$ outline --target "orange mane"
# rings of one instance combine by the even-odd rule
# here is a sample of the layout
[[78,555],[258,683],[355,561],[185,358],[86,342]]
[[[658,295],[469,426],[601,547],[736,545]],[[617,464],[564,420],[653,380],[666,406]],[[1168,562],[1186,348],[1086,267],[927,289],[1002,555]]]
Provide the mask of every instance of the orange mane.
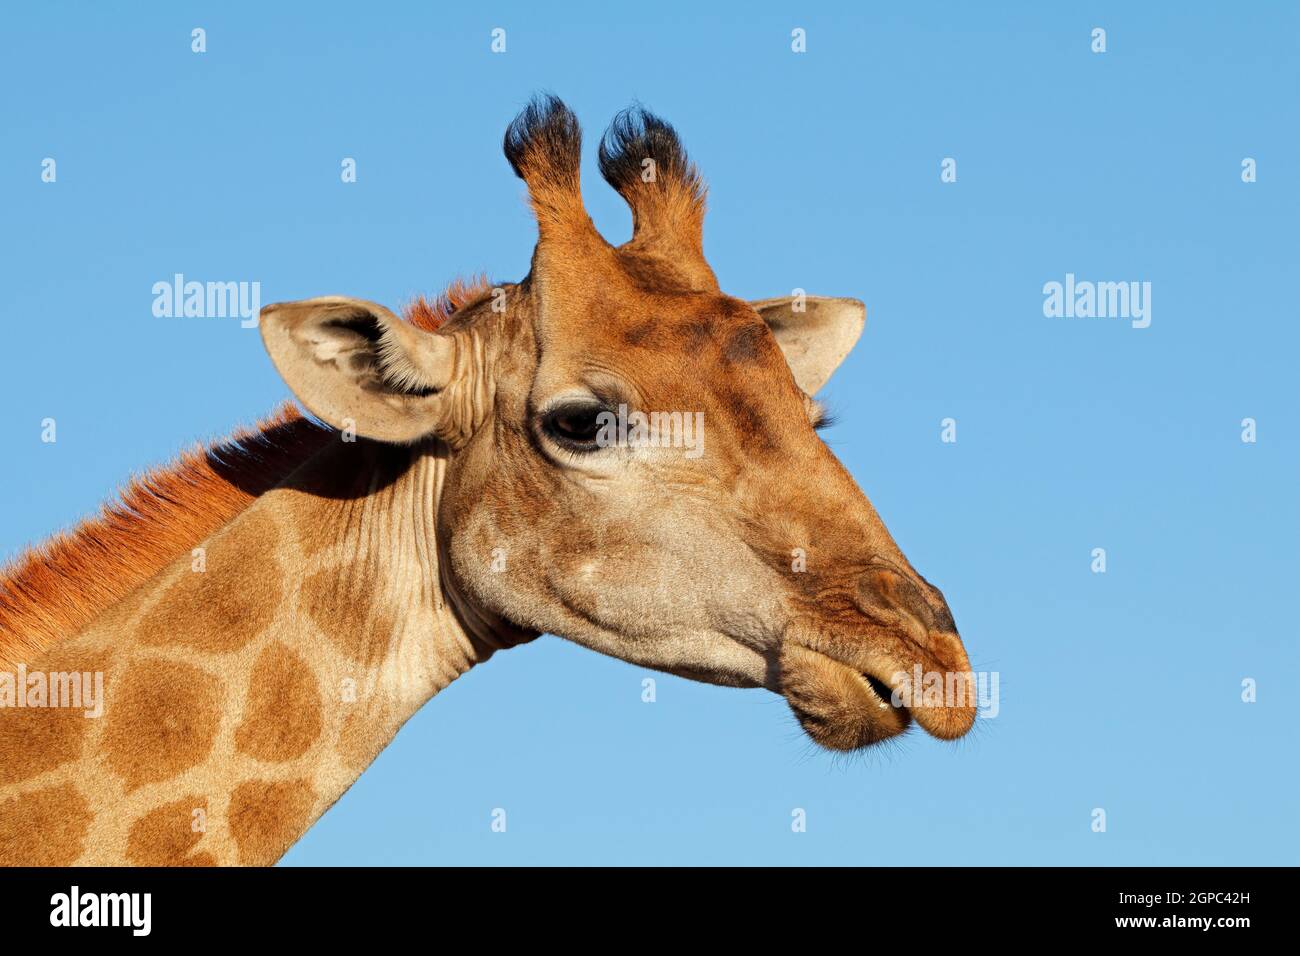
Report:
[[436,332],[454,312],[487,296],[492,287],[485,276],[478,276],[470,280],[455,279],[431,302],[424,296],[419,296],[403,309],[404,318],[413,325],[425,331]]
[[[29,548],[0,569],[0,668],[30,660],[58,640],[74,634],[181,555],[218,530],[326,445],[335,430],[304,415],[288,402],[269,417],[218,442],[189,448],[172,461],[134,478],[94,516]],[[431,302],[421,295],[404,310],[407,322],[433,332],[456,310],[488,292],[483,279],[468,283],[457,280]]]

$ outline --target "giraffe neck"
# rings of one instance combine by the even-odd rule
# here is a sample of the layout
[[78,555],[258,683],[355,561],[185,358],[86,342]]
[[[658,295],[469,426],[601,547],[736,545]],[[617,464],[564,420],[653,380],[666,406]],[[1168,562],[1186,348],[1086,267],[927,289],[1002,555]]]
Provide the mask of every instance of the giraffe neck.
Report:
[[434,448],[339,442],[327,448],[223,528],[69,640],[27,666],[29,673],[103,673],[104,715],[88,719],[83,710],[50,707],[0,710],[0,861],[42,864],[267,864],[276,861],[355,780],[416,710],[469,667],[527,636],[467,614],[440,572],[436,517],[447,459]]

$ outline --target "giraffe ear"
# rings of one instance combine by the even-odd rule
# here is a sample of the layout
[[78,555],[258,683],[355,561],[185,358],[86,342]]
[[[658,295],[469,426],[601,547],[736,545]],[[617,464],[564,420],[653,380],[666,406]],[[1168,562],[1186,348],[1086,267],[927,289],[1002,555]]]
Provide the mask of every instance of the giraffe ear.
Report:
[[865,306],[861,301],[849,298],[816,297],[800,295],[754,301],[750,304],[768,325],[783,351],[798,384],[809,396],[820,390],[857,342],[865,322]]
[[274,364],[294,394],[312,413],[338,429],[349,429],[361,436],[394,443],[409,442],[443,431],[447,423],[442,393],[451,382],[455,368],[455,339],[418,329],[376,303],[337,295],[266,306],[261,310],[259,324],[264,344]]

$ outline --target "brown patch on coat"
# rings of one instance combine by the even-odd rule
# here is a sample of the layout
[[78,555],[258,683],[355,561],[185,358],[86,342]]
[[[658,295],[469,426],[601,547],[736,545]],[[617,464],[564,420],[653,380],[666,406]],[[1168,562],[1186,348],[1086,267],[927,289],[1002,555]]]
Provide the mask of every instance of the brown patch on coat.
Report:
[[163,660],[145,660],[132,664],[109,696],[101,745],[105,763],[125,781],[128,792],[146,784],[169,779],[203,762],[210,753],[221,720],[219,681],[197,667]]
[[274,864],[310,825],[316,796],[308,779],[286,782],[249,781],[239,785],[231,796],[228,825],[238,847],[240,864],[250,866],[262,866]]
[[227,532],[215,539],[207,552],[205,571],[185,570],[135,629],[140,643],[151,646],[181,645],[208,653],[224,653],[239,650],[259,636],[272,622],[283,595],[282,573],[274,556],[280,535],[271,517],[251,512]]
[[129,831],[126,855],[128,863],[139,866],[210,866],[214,861],[209,854],[191,854],[205,833],[194,829],[194,811],[201,810],[207,812],[208,801],[205,797],[190,795],[179,800],[160,806],[133,823]]
[[725,361],[739,365],[751,365],[756,363],[770,334],[766,326],[759,324],[746,324],[737,328],[730,334],[722,353]]
[[315,675],[298,654],[278,643],[262,650],[253,667],[253,677],[244,711],[244,717],[235,732],[236,750],[266,762],[284,762],[299,757],[307,751],[320,735],[323,724],[320,695]]
[[730,424],[737,432],[741,446],[749,454],[756,453],[771,454],[777,450],[778,445],[772,430],[763,415],[740,394],[729,397]]
[[345,580],[339,570],[329,569],[310,575],[302,584],[301,601],[304,610],[341,653],[351,660],[368,667],[374,667],[386,657],[393,641],[396,624],[394,616],[388,611],[376,609],[370,588],[374,582],[364,583],[357,579]]
[[[78,649],[46,655],[39,667],[47,682],[44,706],[25,708],[13,706],[0,707],[0,787],[28,780],[78,758],[83,748],[86,731],[95,722],[84,715],[99,707],[102,713],[103,701],[92,702],[83,692],[78,702],[71,680],[76,675],[82,689],[89,683],[93,694],[96,674],[104,674],[110,658],[108,653]],[[107,696],[108,679],[104,677],[102,692]],[[58,674],[57,682],[49,679]],[[13,675],[16,686],[18,674]]]
[[624,344],[634,347],[651,342],[662,337],[663,331],[662,326],[657,322],[650,320],[644,320],[630,326],[624,330],[622,334]]
[[714,334],[714,327],[712,322],[707,318],[696,316],[683,321],[678,324],[677,329],[682,347],[689,352],[694,352],[710,341]]
[[79,758],[89,723],[82,710],[50,707],[22,708],[0,707],[0,786],[17,784]]
[[23,794],[0,803],[0,866],[70,866],[82,855],[86,835],[93,817],[86,800],[71,783]]

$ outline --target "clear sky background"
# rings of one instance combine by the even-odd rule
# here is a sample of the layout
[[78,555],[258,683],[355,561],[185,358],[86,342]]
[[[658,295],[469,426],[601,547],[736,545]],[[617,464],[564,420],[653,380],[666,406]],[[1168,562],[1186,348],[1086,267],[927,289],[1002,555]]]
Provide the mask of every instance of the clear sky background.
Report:
[[[596,223],[613,242],[629,235],[629,212],[595,173],[594,142],[614,113],[637,98],[675,124],[711,185],[705,248],[726,291],[752,299],[805,290],[866,301],[867,331],[823,395],[841,420],[827,434],[913,563],[946,593],[976,668],[1001,674],[1000,713],[955,746],[913,732],[887,749],[844,760],[814,750],[777,695],[704,686],[659,674],[657,703],[641,702],[642,670],[549,637],[492,659],[438,696],[285,860],[289,863],[1293,864],[1298,862],[1296,688],[1300,439],[1297,414],[1300,8],[1292,3],[639,4],[618,12],[603,4],[305,4],[295,13],[260,3],[22,4],[7,11],[0,37],[3,348],[0,352],[0,557],[88,513],[130,473],[269,410],[287,395],[255,332],[230,319],[155,319],[150,286],[179,272],[194,280],[260,280],[263,302],[339,292],[396,305],[466,272],[512,281],[526,273],[536,230],[499,146],[505,125],[535,90],[557,92],[587,128],[586,197]],[[1152,282],[1152,323],[1044,317],[1042,286],[1069,273],[1088,280]],[[206,28],[208,53],[191,53],[191,28]],[[358,183],[340,182],[342,158],[357,159]],[[43,418],[58,420],[57,444],[39,441]],[[494,807],[508,810],[508,833],[490,832]],[[1107,30],[1107,53],[1090,52],[1092,28]],[[57,183],[40,182],[43,158],[57,159]],[[940,183],[943,158],[957,160],[957,183]],[[1241,182],[1242,158],[1257,160],[1258,182]],[[490,52],[492,28],[506,29],[507,52]],[[1244,417],[1257,419],[1258,442],[1241,442]],[[957,420],[957,443],[939,441],[945,417]],[[792,809],[807,810],[807,833],[791,832]],[[807,30],[807,53],[791,52],[793,28]],[[1241,702],[1243,679],[1257,681],[1258,702]],[[1089,569],[1096,547],[1107,550],[1106,574]],[[1091,832],[1096,807],[1107,811],[1107,833]]]

